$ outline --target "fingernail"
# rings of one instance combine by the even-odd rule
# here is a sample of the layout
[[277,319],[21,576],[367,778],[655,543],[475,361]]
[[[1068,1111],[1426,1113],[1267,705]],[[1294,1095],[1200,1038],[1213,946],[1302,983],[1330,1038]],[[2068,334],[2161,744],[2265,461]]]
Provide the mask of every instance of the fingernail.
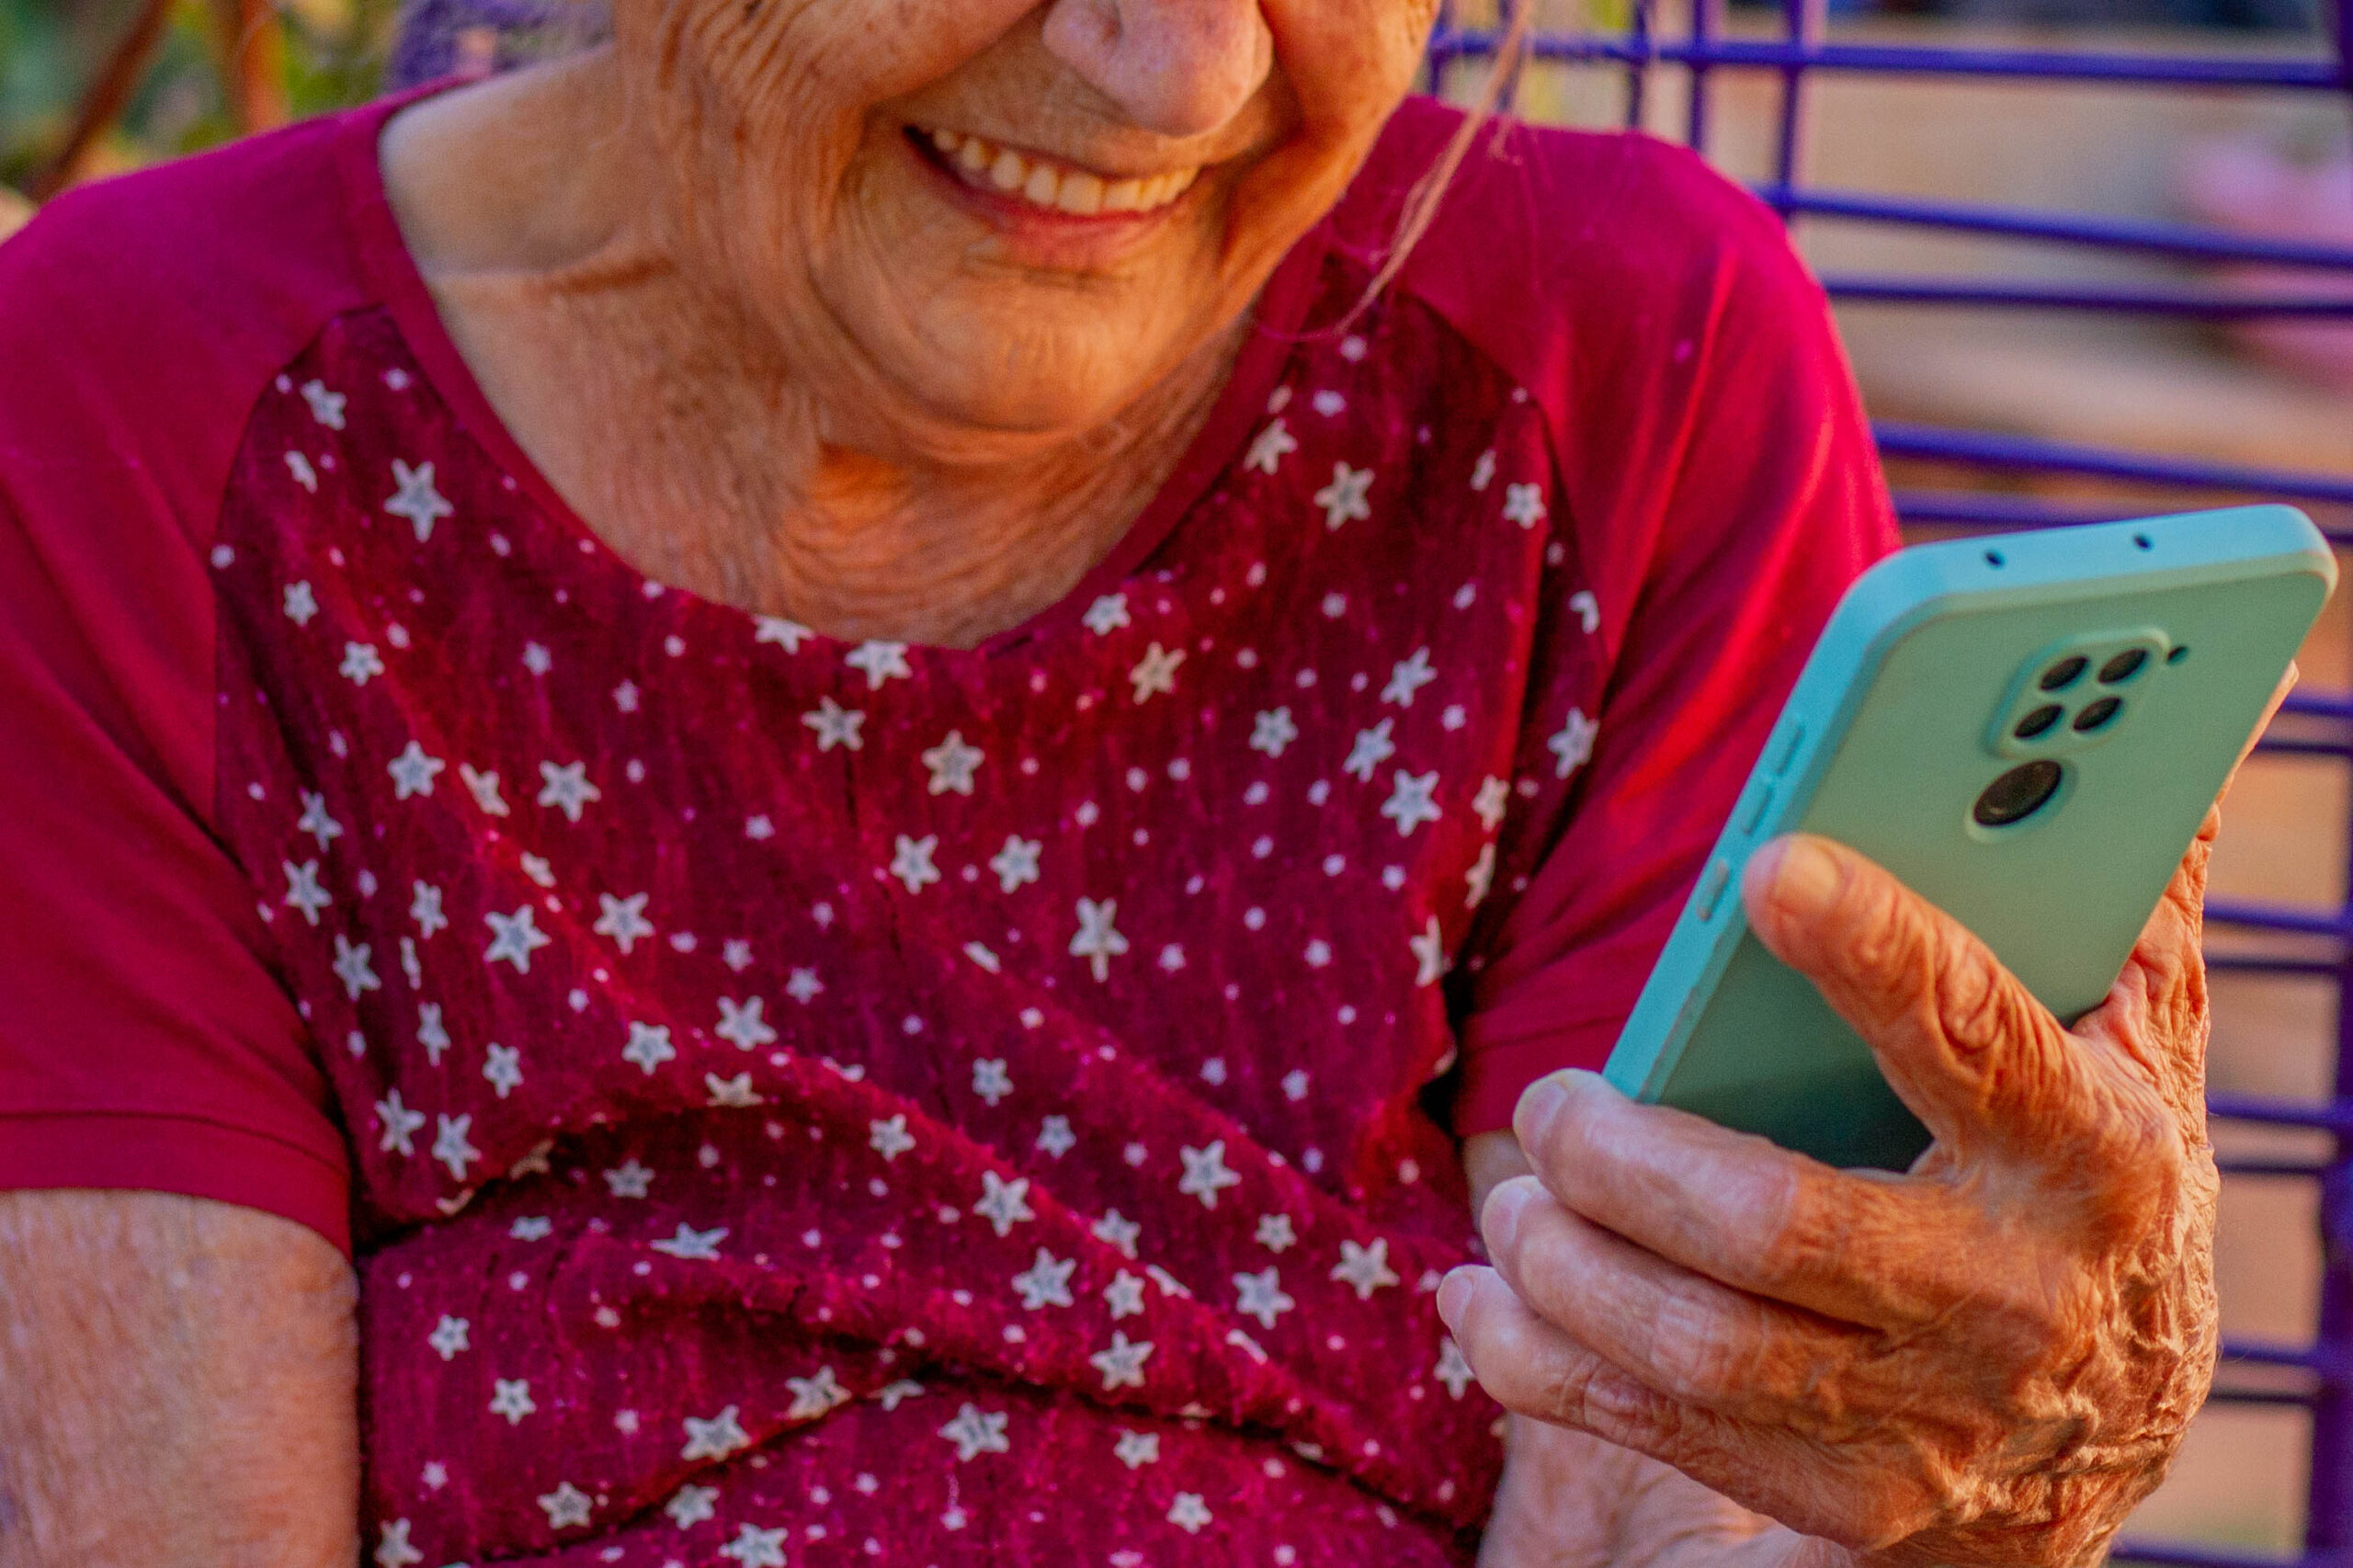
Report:
[[1758,858],[1767,862],[1755,874],[1766,879],[1770,901],[1781,913],[1800,918],[1816,917],[1833,905],[1840,891],[1842,880],[1838,864],[1820,844],[1801,835],[1778,839],[1759,852]]
[[1570,1093],[1557,1074],[1539,1080],[1523,1092],[1515,1108],[1514,1126],[1516,1135],[1524,1148],[1536,1148],[1543,1142],[1552,1125],[1568,1102]]
[[1475,1288],[1476,1269],[1471,1266],[1461,1266],[1450,1271],[1441,1283],[1437,1299],[1437,1311],[1450,1332],[1457,1329],[1460,1317]]
[[1521,1177],[1504,1183],[1490,1195],[1481,1217],[1481,1229],[1491,1255],[1500,1255],[1511,1247],[1522,1212],[1532,1197],[1536,1185],[1532,1178]]

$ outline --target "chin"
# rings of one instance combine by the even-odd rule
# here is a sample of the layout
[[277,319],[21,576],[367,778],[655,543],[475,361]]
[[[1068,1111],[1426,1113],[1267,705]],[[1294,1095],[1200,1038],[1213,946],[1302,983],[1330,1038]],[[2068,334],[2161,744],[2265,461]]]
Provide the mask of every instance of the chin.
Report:
[[[900,384],[933,416],[970,428],[1000,433],[1066,438],[1108,424],[1165,375],[1167,346],[1135,333],[1123,343],[1106,344],[1099,331],[1017,334],[980,342],[968,329],[943,333],[932,349],[897,356]],[[1136,352],[1141,347],[1162,351],[1150,355]]]

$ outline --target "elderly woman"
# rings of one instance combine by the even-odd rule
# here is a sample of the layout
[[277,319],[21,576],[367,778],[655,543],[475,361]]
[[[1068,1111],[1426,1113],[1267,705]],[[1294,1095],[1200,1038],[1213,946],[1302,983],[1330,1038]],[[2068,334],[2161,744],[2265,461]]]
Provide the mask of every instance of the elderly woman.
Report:
[[9,1565],[644,1564],[2086,1563],[2165,1468],[2212,1360],[2197,851],[2107,1006],[2066,1032],[1955,926],[1843,850],[1796,840],[1762,858],[1745,892],[1761,931],[1868,1035],[1938,1142],[1910,1174],[1842,1173],[1613,1095],[1593,1076],[1811,638],[1847,580],[1892,542],[1886,505],[1823,302],[1769,216],[1684,154],[1636,138],[1479,131],[1408,93],[1432,14],[1419,0],[617,0],[610,43],[553,65],[392,101],[60,201],[0,257],[0,1561]]

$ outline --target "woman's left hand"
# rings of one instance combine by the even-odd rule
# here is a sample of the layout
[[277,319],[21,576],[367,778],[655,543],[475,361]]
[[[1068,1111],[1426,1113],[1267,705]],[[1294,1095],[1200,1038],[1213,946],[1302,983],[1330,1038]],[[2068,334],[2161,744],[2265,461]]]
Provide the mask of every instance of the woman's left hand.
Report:
[[2203,1071],[2209,1017],[2199,932],[2214,818],[2211,814],[2103,1006],[2066,1029],[1972,935],[1859,854],[1820,839],[1790,838],[1759,853],[1744,885],[1754,929],[1776,954],[1809,977],[1873,1048],[1885,1074],[1937,1140],[1908,1175],[1839,1171],[1677,1110],[1632,1104],[1589,1073],[1557,1074],[1522,1097],[1515,1129],[1535,1174],[1498,1187],[1483,1217],[1495,1269],[1459,1269],[1441,1290],[1439,1307],[1486,1390],[1511,1409],[1666,1460],[1711,1490],[1818,1540],[1793,1550],[1810,1562],[1832,1541],[1873,1563],[2068,1567],[2097,1562],[2125,1515],[2160,1482],[2210,1383],[2218,1342],[2211,1252],[2217,1177],[2204,1123]]

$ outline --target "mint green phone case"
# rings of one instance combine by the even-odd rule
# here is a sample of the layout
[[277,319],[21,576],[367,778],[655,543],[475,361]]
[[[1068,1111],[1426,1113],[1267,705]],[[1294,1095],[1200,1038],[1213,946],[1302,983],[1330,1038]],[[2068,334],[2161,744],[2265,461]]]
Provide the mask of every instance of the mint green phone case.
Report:
[[[1606,1076],[1630,1096],[1685,1108],[1841,1166],[1907,1167],[1929,1137],[1887,1085],[1868,1049],[1805,980],[1770,956],[1748,930],[1738,889],[1748,853],[1776,835],[1801,830],[1852,845],[1970,927],[2057,1017],[2069,1021],[2100,1004],[2336,580],[2335,561],[2318,530],[2292,507],[2259,506],[1914,547],[1884,561],[1853,585],[1821,637],[1606,1067]],[[2040,809],[2005,820],[2048,790]]]

